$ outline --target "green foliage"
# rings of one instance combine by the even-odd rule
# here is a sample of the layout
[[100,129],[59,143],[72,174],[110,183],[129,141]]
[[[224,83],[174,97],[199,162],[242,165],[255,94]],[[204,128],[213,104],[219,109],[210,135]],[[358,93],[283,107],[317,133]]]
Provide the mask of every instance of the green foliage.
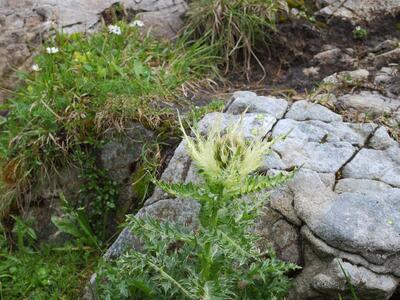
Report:
[[18,220],[14,229],[15,234],[22,238],[17,240],[26,241],[22,245],[18,242],[18,249],[12,252],[8,249],[8,245],[3,232],[0,227],[0,299],[28,299],[37,300],[60,299],[78,299],[81,293],[82,286],[84,286],[91,274],[94,263],[98,258],[97,254],[80,249],[69,249],[65,251],[61,251],[57,248],[46,245],[37,249],[32,246],[29,240],[35,238],[35,234],[32,228]]
[[17,247],[22,251],[27,251],[26,244],[28,244],[28,246],[32,246],[33,242],[37,239],[36,233],[35,232],[29,225],[22,221],[22,219],[16,216],[11,216],[15,221],[14,227],[12,231],[15,234],[17,242]]
[[2,119],[0,123],[0,168],[1,179],[0,188],[8,193],[2,200],[1,212],[6,211],[11,202],[10,194],[15,198],[39,176],[44,177],[63,166],[74,162],[74,153],[86,150],[96,144],[110,127],[116,128],[122,131],[127,120],[136,120],[150,128],[164,128],[177,123],[172,120],[174,116],[164,103],[181,101],[187,91],[198,87],[207,73],[212,79],[217,72],[215,64],[216,59],[213,49],[200,41],[190,43],[183,38],[174,43],[160,42],[140,33],[138,29],[119,23],[121,35],[111,33],[106,29],[99,33],[88,36],[83,34],[59,35],[35,59],[36,71],[29,74],[20,74],[26,84],[18,89],[14,97],[0,108],[10,112],[6,120]]
[[63,203],[62,209],[63,211],[63,216],[59,217],[55,216],[52,216],[52,221],[55,226],[62,232],[66,233],[74,237],[76,241],[79,246],[89,246],[95,250],[100,250],[101,243],[93,231],[88,219],[85,213],[84,208],[73,209],[62,194],[59,195]]
[[107,228],[116,212],[116,206],[119,194],[120,188],[118,184],[109,178],[107,171],[96,167],[94,160],[90,156],[85,155],[86,158],[84,163],[82,172],[79,177],[82,181],[82,183],[78,193],[78,202],[79,210],[84,210],[87,217],[88,223],[100,240],[104,241],[108,238]]
[[352,33],[354,38],[357,39],[361,40],[365,39],[368,35],[368,31],[364,28],[360,27],[362,26],[359,26],[355,27],[355,28]]
[[283,299],[289,286],[289,281],[285,273],[298,267],[294,265],[279,261],[272,250],[262,252],[258,246],[260,238],[253,230],[256,220],[261,216],[266,198],[256,192],[274,187],[288,177],[281,174],[274,177],[253,174],[261,165],[262,158],[270,148],[270,143],[259,141],[248,141],[244,139],[239,123],[227,130],[226,135],[221,135],[221,129],[217,126],[211,129],[207,137],[202,137],[198,132],[194,132],[194,139],[183,132],[188,151],[204,181],[203,185],[187,184],[173,184],[160,181],[156,183],[165,191],[182,199],[196,199],[201,205],[198,225],[194,228],[170,221],[162,221],[149,217],[139,218],[132,216],[128,217],[128,227],[141,243],[140,250],[129,250],[112,264],[106,264],[98,271],[97,284],[100,298],[111,299]]
[[256,54],[256,47],[269,48],[274,41],[273,34],[274,28],[276,21],[276,15],[279,10],[287,10],[287,5],[286,1],[280,0],[199,0],[197,1],[192,1],[188,10],[188,21],[187,32],[195,37],[205,37],[208,44],[216,46],[219,55],[224,58],[226,70],[235,69],[239,61],[242,61],[248,76],[251,66],[251,61],[254,59],[264,71],[263,66]]

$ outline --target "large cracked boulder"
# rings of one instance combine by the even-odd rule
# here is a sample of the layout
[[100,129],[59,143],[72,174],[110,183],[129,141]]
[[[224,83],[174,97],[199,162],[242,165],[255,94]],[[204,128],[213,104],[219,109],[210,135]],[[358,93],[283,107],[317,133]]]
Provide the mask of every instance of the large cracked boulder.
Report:
[[[263,245],[274,247],[281,259],[302,265],[302,270],[294,279],[294,285],[289,294],[289,299],[338,299],[339,293],[345,300],[350,297],[349,286],[341,268],[346,272],[360,299],[390,299],[399,286],[400,272],[400,152],[399,143],[390,137],[385,128],[372,123],[345,123],[341,116],[318,104],[302,101],[290,104],[283,99],[259,96],[251,92],[236,92],[224,113],[211,113],[200,122],[200,129],[205,130],[218,119],[224,127],[237,121],[241,112],[249,106],[243,122],[244,135],[250,139],[270,135],[274,137],[287,135],[286,139],[278,141],[273,147],[272,152],[266,156],[262,171],[273,173],[279,170],[283,171],[296,167],[301,167],[294,177],[283,186],[270,192],[270,200],[266,202],[264,215],[257,224],[256,230],[263,238]],[[174,199],[157,188],[138,215],[148,213],[165,218],[170,218],[184,222],[192,222],[199,209],[187,200]],[[175,154],[161,179],[171,182],[187,182],[199,180],[194,166],[185,151],[183,142],[176,150]],[[134,246],[134,239],[128,230],[124,231],[107,253],[107,257],[117,257],[128,247]]]

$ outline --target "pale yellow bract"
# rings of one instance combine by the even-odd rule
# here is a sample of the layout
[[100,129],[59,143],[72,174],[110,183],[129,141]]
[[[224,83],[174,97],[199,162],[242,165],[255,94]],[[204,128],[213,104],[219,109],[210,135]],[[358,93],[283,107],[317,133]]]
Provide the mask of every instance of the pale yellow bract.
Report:
[[243,114],[238,121],[224,130],[221,126],[221,122],[215,122],[209,129],[207,134],[203,135],[197,130],[192,129],[194,136],[192,137],[187,134],[181,123],[181,127],[189,156],[192,158],[198,169],[202,171],[203,175],[216,182],[222,183],[224,187],[232,190],[236,189],[241,180],[261,167],[266,154],[270,151],[271,146],[274,141],[267,142],[260,138],[253,140],[247,140],[244,136],[242,129],[242,123],[244,116]]

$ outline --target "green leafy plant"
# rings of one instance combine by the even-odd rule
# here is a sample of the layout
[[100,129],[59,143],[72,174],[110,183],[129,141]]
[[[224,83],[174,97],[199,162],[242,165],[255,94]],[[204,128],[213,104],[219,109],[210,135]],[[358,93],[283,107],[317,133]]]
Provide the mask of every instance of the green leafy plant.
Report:
[[110,179],[106,170],[97,167],[92,157],[85,155],[87,158],[84,164],[83,169],[79,177],[82,181],[82,183],[78,193],[78,206],[84,209],[88,222],[94,233],[100,240],[105,241],[108,237],[107,226],[115,215],[117,202],[120,190],[119,185],[114,181]]
[[13,230],[18,238],[17,248],[11,251],[3,229],[0,225],[0,299],[36,299],[40,300],[57,299],[75,299],[79,298],[81,292],[81,288],[87,281],[91,274],[94,264],[98,257],[95,253],[86,250],[69,248],[69,251],[61,251],[57,248],[49,245],[43,245],[38,248],[31,242],[36,238],[36,234],[32,228],[18,217]]
[[187,15],[187,32],[195,37],[205,37],[208,44],[216,46],[219,55],[224,58],[226,70],[234,69],[239,65],[238,62],[242,60],[247,75],[249,75],[252,60],[256,61],[262,70],[265,71],[263,66],[256,53],[256,46],[265,48],[269,48],[274,41],[273,33],[276,20],[276,15],[279,10],[287,10],[287,5],[286,1],[280,0],[200,0],[191,2]]
[[360,26],[356,26],[352,33],[354,38],[357,39],[361,40],[366,38],[368,35],[368,31],[364,28]]
[[101,251],[101,242],[94,233],[89,223],[88,217],[86,215],[83,208],[73,209],[62,194],[60,194],[60,198],[63,203],[62,210],[63,208],[63,216],[52,216],[52,221],[55,226],[62,232],[66,233],[74,237],[79,246],[88,246],[95,250]]
[[19,217],[15,216],[11,216],[15,221],[14,227],[12,231],[16,236],[17,244],[19,251],[28,251],[29,249],[30,248],[26,246],[32,246],[33,243],[37,238],[35,231],[25,222]]
[[276,187],[287,179],[287,175],[266,176],[255,173],[262,163],[264,155],[268,152],[273,141],[269,142],[259,140],[247,141],[241,132],[240,122],[227,129],[226,134],[222,135],[220,126],[214,126],[205,137],[195,130],[192,138],[183,131],[187,150],[196,165],[205,184],[173,184],[160,181],[155,182],[164,190],[175,197],[197,200],[201,206],[198,225],[195,229],[170,221],[162,221],[149,217],[140,218],[131,216],[128,219],[128,227],[139,240],[141,245],[138,249],[128,251],[112,264],[106,264],[99,270],[97,280],[98,291],[101,298],[111,299],[282,299],[290,285],[285,273],[296,268],[295,265],[279,261],[272,250],[262,252],[258,246],[259,238],[252,229],[257,218],[261,217],[266,198],[255,193]]

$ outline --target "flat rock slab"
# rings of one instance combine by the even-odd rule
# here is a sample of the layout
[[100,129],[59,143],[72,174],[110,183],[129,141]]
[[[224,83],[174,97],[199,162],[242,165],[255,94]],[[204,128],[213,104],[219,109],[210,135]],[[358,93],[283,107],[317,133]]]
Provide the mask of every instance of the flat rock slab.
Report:
[[381,115],[385,114],[389,114],[398,111],[400,107],[400,100],[392,98],[385,97],[380,94],[376,92],[363,91],[358,94],[349,94],[339,97],[335,103],[338,109],[346,110],[350,109],[367,114]]
[[343,176],[349,178],[368,179],[381,181],[388,184],[396,187],[400,187],[400,150],[397,145],[386,150],[362,149],[349,164],[347,164],[343,170]]

